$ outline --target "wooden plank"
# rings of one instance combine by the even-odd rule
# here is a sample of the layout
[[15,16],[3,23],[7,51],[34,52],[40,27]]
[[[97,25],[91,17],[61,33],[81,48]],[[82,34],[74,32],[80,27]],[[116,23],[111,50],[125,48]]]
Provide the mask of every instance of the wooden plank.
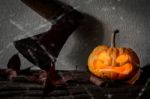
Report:
[[[65,74],[72,75],[74,80],[67,82],[65,86],[61,86],[57,88],[44,99],[72,99],[72,97],[75,99],[92,99],[90,98],[97,99],[106,99],[110,98],[115,99],[125,99],[129,98],[130,99],[134,99],[142,92],[142,88],[144,88],[144,85],[121,85],[115,86],[117,85],[105,87],[100,87],[96,86],[88,81],[89,73],[87,72],[82,72],[72,71],[74,72],[61,71],[60,74]],[[29,82],[19,82],[19,78],[17,81],[12,81],[0,80],[0,97],[3,99],[40,99],[40,98],[42,94],[43,86],[41,85]],[[150,99],[150,94],[149,96],[150,90],[150,86],[148,85],[140,98],[141,99]]]

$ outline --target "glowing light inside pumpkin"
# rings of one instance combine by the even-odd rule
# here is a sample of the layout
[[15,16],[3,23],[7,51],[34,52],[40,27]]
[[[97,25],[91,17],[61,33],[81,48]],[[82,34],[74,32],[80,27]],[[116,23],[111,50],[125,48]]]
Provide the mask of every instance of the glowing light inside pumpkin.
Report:
[[138,73],[140,69],[139,64],[140,64],[139,59],[135,52],[132,49],[128,48],[119,48],[115,47],[115,42],[114,38],[115,38],[115,33],[117,33],[118,32],[114,32],[112,42],[114,42],[114,43],[110,44],[112,45],[111,47],[104,45],[96,47],[92,52],[89,57],[88,61],[88,65],[90,72],[97,76],[98,77],[106,79],[116,80],[120,80],[125,81],[123,80],[128,79],[128,83],[132,84],[139,78],[139,74],[141,73]]

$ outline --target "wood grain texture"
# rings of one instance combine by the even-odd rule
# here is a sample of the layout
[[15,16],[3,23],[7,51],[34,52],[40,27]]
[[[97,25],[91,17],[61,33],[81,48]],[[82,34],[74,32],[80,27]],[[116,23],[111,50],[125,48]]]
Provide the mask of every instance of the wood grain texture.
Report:
[[[71,71],[60,71],[58,72],[62,75],[72,75],[73,79],[73,80],[67,82],[65,86],[60,86],[56,88],[53,92],[48,95],[45,99],[73,99],[71,98],[78,99],[109,99],[107,98],[114,99],[135,99],[144,87],[144,84],[137,84],[130,86],[132,85],[125,85],[120,83],[110,84],[108,86],[100,87],[97,86],[88,81],[89,76],[89,72]],[[43,90],[43,86],[41,85],[35,84],[31,82],[27,82],[22,80],[19,81],[19,79],[23,79],[23,77],[21,78],[18,77],[18,80],[16,81],[8,81],[1,79],[0,80],[0,95],[1,99],[41,99],[42,92]],[[150,89],[149,85],[148,85],[140,98],[141,99],[148,99],[150,98],[149,91],[150,93]]]

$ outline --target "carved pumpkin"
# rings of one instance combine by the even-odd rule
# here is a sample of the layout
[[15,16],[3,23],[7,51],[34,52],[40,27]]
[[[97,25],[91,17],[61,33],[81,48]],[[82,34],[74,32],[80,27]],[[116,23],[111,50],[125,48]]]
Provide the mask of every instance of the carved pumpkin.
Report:
[[132,49],[128,48],[119,48],[115,47],[115,34],[119,32],[120,31],[115,31],[112,36],[112,42],[111,47],[105,45],[97,46],[92,52],[89,57],[88,62],[88,67],[90,72],[96,76],[101,78],[115,80],[119,80],[124,81],[130,84],[134,84],[137,79],[139,78],[140,72],[140,62],[138,57],[134,51]]

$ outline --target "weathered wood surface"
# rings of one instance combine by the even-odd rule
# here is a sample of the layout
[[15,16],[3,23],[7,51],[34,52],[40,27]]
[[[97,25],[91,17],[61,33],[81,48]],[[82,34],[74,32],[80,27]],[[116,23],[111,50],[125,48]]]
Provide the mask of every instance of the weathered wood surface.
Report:
[[[74,80],[67,82],[65,86],[61,86],[57,88],[44,99],[150,99],[150,88],[148,83],[146,88],[144,88],[145,85],[122,85],[121,84],[119,85],[115,84],[110,86],[100,87],[96,86],[88,81],[89,73],[87,72],[67,71],[69,72],[67,72],[61,71],[60,74],[65,74],[72,75],[72,76]],[[27,82],[22,76],[15,81],[8,81],[1,79],[0,80],[0,99],[41,99],[42,92],[43,90],[43,86],[41,85],[30,82]],[[141,95],[140,98],[136,98],[140,95]],[[144,92],[142,90],[143,88]]]

